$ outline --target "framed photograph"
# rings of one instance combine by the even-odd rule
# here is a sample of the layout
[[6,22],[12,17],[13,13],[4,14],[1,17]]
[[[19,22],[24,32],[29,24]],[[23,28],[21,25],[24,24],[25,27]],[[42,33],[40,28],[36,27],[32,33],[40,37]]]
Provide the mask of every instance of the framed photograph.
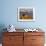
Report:
[[19,7],[18,10],[18,21],[35,21],[35,8],[27,7]]

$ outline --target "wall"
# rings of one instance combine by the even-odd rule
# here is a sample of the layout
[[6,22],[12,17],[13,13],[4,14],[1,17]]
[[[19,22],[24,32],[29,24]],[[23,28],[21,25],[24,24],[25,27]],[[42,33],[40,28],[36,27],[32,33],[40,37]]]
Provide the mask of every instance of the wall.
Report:
[[[1,0],[1,9],[0,22],[0,26],[2,24],[6,26],[10,24],[12,24],[17,28],[24,28],[35,27],[39,27],[39,25],[42,27],[46,28],[46,7],[45,3],[46,5],[46,0]],[[34,7],[35,8],[35,12],[36,18],[35,22],[18,22],[17,19],[17,8],[20,7]]]

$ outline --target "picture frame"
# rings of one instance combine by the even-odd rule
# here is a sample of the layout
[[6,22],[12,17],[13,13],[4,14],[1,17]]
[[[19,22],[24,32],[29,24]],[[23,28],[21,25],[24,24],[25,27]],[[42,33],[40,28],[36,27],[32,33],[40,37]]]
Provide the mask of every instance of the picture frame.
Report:
[[19,7],[18,10],[18,21],[35,21],[35,8],[31,7]]

